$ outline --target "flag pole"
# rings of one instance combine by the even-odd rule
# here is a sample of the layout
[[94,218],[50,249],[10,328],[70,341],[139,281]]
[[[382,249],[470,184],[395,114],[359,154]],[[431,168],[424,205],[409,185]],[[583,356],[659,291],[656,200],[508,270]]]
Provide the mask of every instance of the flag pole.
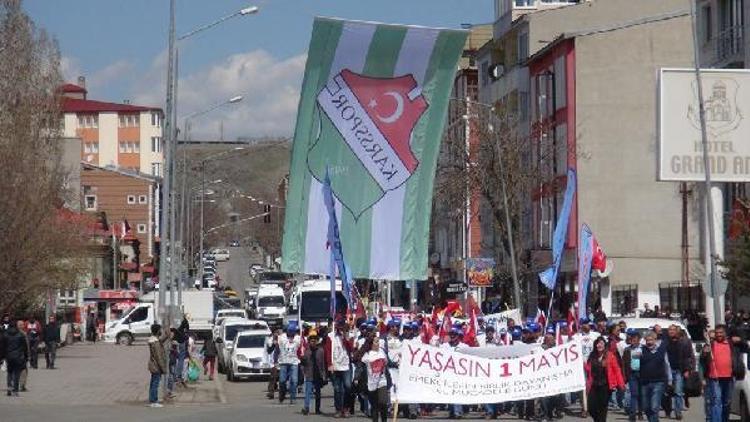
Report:
[[547,327],[551,318],[551,310],[554,297],[555,291],[556,290],[552,289],[549,301],[547,314],[545,316],[545,324],[544,329],[545,331]]

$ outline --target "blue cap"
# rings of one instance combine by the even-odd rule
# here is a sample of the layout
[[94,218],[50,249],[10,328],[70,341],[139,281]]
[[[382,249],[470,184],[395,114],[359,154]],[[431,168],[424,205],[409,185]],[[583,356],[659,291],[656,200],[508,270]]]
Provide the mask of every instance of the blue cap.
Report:
[[489,326],[485,328],[485,332],[496,332],[495,327],[491,326]]
[[454,327],[454,328],[451,329],[449,333],[451,335],[457,335],[461,336],[463,335],[463,331],[459,328]]
[[550,326],[546,330],[546,334],[550,334],[554,335],[556,331],[555,332],[555,328]]
[[416,321],[412,321],[409,325],[411,329],[415,330],[419,330],[420,326],[420,324]]
[[377,325],[377,320],[374,318],[370,318],[365,322],[369,325]]
[[367,324],[366,322],[362,322],[359,326],[359,329],[362,330],[367,328]]
[[626,330],[626,334],[629,336],[631,336],[639,334],[638,330],[637,330],[633,328],[629,328],[627,329]]
[[585,317],[579,320],[580,324],[590,324],[590,319]]
[[388,323],[388,327],[399,326],[401,325],[401,320],[399,319],[391,319]]
[[521,338],[522,331],[521,329],[516,327],[512,330],[511,331],[511,335],[514,340],[517,340]]
[[558,321],[557,324],[561,327],[566,327],[568,326],[567,321]]
[[534,332],[538,332],[541,328],[540,325],[534,322],[528,324],[528,328]]

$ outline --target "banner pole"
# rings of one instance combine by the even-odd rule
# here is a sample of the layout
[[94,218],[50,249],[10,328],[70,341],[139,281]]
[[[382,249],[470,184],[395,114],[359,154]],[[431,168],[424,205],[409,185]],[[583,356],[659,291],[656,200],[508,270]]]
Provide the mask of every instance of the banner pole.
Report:
[[[399,403],[398,399],[394,402],[393,407],[393,422],[397,422],[398,417],[398,413]],[[388,370],[387,368],[386,370]]]
[[549,324],[549,322],[551,318],[551,310],[555,292],[554,288],[551,292],[550,298],[548,306],[548,311],[545,320],[544,332]]

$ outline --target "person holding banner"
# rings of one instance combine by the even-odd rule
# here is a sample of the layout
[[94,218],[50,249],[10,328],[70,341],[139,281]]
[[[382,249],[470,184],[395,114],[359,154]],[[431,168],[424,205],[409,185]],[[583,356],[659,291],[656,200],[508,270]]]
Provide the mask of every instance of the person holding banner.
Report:
[[[456,327],[452,327],[449,333],[449,342],[441,344],[441,348],[451,349],[449,350],[457,351],[463,348],[467,348],[469,346],[464,343],[461,340],[463,333],[461,329]],[[463,405],[457,404],[451,404],[449,408],[450,419],[459,419],[463,418],[464,408],[463,410]]]
[[300,362],[298,355],[301,345],[301,338],[297,334],[298,330],[296,326],[288,325],[286,336],[279,337],[279,356],[278,360],[279,364],[279,403],[283,403],[286,397],[286,393],[289,392],[290,398],[290,404],[294,404],[297,395],[298,373],[298,366]]
[[611,392],[616,389],[621,390],[625,388],[623,377],[617,358],[608,350],[605,339],[601,337],[594,340],[594,348],[585,365],[588,400],[588,411],[594,422],[606,422],[607,418],[608,403]]
[[380,346],[380,343],[377,338],[369,337],[366,341],[361,352],[360,362],[365,365],[367,377],[367,393],[371,417],[373,422],[377,422],[379,417],[381,422],[387,422],[388,417],[389,393],[389,389],[392,383],[390,374],[387,365],[388,358]]

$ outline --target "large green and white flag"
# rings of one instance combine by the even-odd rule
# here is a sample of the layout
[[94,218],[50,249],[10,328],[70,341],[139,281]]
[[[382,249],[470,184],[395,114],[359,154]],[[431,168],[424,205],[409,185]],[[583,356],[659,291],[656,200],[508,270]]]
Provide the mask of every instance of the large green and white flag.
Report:
[[284,232],[282,266],[285,272],[328,274],[330,255],[327,243],[328,216],[322,195],[322,183],[328,170],[335,199],[344,257],[354,277],[392,280],[422,279],[426,277],[428,240],[434,175],[450,92],[467,33],[463,31],[316,18],[309,49],[295,131]]

